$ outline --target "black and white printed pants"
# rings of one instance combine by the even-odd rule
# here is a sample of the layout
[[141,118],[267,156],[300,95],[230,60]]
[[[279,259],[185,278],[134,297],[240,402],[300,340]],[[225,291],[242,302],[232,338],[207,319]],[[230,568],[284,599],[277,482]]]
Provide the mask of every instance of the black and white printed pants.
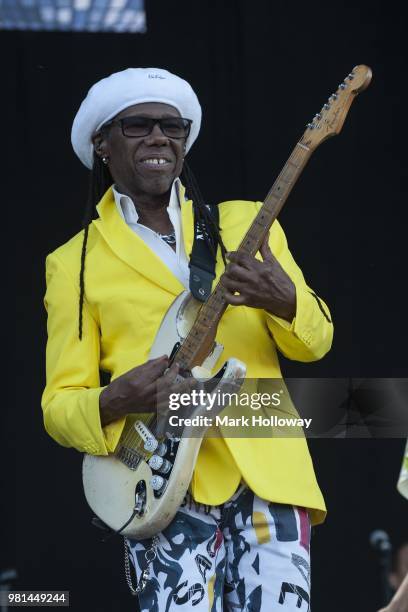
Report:
[[[199,612],[243,611],[250,612],[305,612],[310,611],[310,524],[307,511],[302,508],[267,501],[260,498],[242,484],[231,499],[221,506],[205,506],[195,503],[189,495],[169,526],[159,535],[155,558],[150,567],[150,578],[139,598],[141,612],[183,612],[190,609]],[[146,565],[145,553],[152,543],[151,539],[139,541],[127,540],[129,552],[139,578]]]

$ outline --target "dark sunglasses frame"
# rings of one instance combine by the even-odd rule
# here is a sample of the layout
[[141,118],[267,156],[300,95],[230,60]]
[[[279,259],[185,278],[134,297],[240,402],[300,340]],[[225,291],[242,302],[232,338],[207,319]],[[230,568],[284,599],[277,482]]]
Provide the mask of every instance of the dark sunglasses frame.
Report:
[[[109,121],[102,126],[102,129],[106,128],[112,125],[119,124],[121,127],[123,136],[130,138],[144,137],[150,135],[155,125],[158,123],[161,130],[164,135],[169,138],[176,139],[186,138],[189,136],[192,122],[192,120],[179,117],[172,117],[156,118],[140,116],[131,116]],[[147,132],[138,136],[133,136],[125,133],[126,125],[131,124],[134,119],[144,119],[146,122]],[[175,136],[166,134],[165,127],[163,123],[167,121],[173,121],[176,120],[182,122],[182,126],[186,132],[181,136]]]

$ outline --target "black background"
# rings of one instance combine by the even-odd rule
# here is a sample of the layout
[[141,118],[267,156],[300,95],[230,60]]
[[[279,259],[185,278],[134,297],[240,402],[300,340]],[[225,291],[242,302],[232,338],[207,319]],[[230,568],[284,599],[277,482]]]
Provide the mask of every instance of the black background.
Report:
[[[121,540],[100,544],[100,536],[89,524],[91,515],[82,496],[81,457],[76,451],[59,448],[43,431],[39,398],[44,384],[45,317],[42,305],[45,255],[78,231],[84,208],[88,173],[72,152],[69,136],[73,117],[89,86],[104,76],[130,66],[163,66],[192,82],[204,110],[202,132],[189,157],[207,200],[263,199],[307,123],[356,63],[366,63],[373,69],[373,84],[354,102],[341,134],[317,149],[280,216],[291,249],[311,286],[329,303],[336,327],[332,352],[319,363],[301,364],[282,360],[285,375],[304,377],[399,377],[407,375],[406,284],[406,139],[403,134],[406,101],[405,30],[402,2],[300,3],[257,1],[147,1],[147,34],[137,35],[2,32],[2,148],[9,166],[2,164],[11,189],[4,194],[2,243],[6,248],[6,270],[11,272],[12,287],[3,298],[8,329],[10,297],[14,295],[17,318],[14,363],[5,376],[3,461],[1,567],[17,566],[20,589],[70,589],[73,610],[136,610],[124,581]],[[407,505],[395,490],[404,440],[313,440],[310,446],[329,511],[327,522],[313,532],[313,612],[372,612],[378,608],[378,573],[367,539],[372,528],[387,528],[395,544],[408,538]]]

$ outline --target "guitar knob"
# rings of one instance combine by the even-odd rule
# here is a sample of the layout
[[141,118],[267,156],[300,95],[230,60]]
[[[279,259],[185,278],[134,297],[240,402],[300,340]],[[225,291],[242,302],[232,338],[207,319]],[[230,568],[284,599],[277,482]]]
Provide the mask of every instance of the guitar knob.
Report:
[[150,483],[151,487],[154,491],[160,491],[164,486],[166,482],[164,478],[159,475],[155,475],[150,479]]
[[150,438],[147,438],[144,444],[144,449],[148,452],[154,452],[157,448],[159,444],[157,440],[153,437],[148,437]]
[[162,466],[164,462],[164,458],[158,455],[154,455],[149,459],[148,464],[152,470],[159,470]]
[[164,474],[169,472],[172,466],[172,464],[167,460],[162,457],[157,455],[154,455],[149,459],[148,464],[152,470],[158,471]]

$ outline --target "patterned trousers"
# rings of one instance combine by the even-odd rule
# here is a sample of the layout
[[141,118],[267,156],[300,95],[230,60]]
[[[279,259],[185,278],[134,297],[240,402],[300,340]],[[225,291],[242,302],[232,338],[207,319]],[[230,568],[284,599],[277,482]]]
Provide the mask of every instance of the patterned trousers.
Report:
[[[155,557],[150,566],[150,577],[144,590],[139,596],[140,612],[181,612],[193,609],[197,612],[243,611],[248,612],[289,612],[310,611],[310,523],[306,509],[271,502],[261,499],[242,484],[231,499],[221,506],[206,506],[195,503],[189,495],[171,523],[158,537]],[[145,553],[151,546],[152,539],[137,541],[127,539],[127,545],[138,579],[147,564]]]

